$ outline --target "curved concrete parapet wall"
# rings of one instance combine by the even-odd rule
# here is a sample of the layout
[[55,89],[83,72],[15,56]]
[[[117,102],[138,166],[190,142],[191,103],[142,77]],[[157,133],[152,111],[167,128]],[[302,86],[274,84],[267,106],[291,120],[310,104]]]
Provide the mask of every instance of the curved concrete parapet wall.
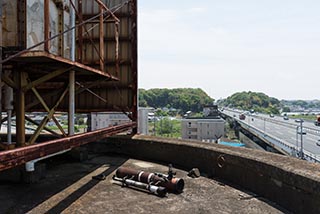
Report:
[[204,143],[196,141],[179,140],[137,135],[131,138],[119,137],[114,137],[107,139],[107,143],[98,144],[96,149],[128,155],[135,158],[171,163],[176,167],[180,167],[189,170],[195,167],[199,168],[201,172],[209,177],[217,177],[241,186],[246,189],[251,191],[276,203],[282,207],[295,213],[320,213],[320,164],[315,164],[289,157],[261,151],[243,148],[235,148],[214,144]]

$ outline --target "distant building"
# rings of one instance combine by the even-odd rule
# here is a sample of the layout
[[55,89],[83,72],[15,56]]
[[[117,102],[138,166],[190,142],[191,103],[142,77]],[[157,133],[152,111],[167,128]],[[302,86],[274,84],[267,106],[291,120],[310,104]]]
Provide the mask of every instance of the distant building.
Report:
[[117,112],[110,112],[104,113],[98,112],[100,113],[91,113],[90,116],[90,122],[89,126],[91,131],[99,129],[108,127],[122,124],[127,123],[131,121],[126,114]]
[[207,105],[209,106],[204,106],[203,111],[204,118],[205,117],[214,117],[219,118],[219,114],[218,107],[217,105]]
[[182,120],[182,139],[192,139],[199,140],[207,142],[217,142],[225,133],[225,121],[219,117],[218,113],[218,109],[217,106],[213,105],[211,106],[205,106],[203,111],[204,117],[188,117]]

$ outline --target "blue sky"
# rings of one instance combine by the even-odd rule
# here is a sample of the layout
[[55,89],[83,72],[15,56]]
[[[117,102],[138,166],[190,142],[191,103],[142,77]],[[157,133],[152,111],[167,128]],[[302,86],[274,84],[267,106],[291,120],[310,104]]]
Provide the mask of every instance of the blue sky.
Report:
[[253,91],[262,92],[279,99],[320,99],[319,87],[320,69],[320,1],[316,0],[201,0],[194,1],[188,0],[183,1],[171,0],[139,0],[139,88],[175,88],[182,87],[201,88],[215,99],[224,98],[240,91]]

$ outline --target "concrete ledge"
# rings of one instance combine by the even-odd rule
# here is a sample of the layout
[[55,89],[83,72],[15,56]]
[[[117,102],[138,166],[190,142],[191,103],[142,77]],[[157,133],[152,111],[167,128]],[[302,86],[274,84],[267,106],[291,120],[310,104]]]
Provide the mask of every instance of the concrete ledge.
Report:
[[320,164],[310,163],[293,158],[261,151],[243,148],[236,148],[213,144],[204,143],[196,141],[180,140],[161,138],[157,138],[149,136],[137,136],[131,138],[121,137],[114,137],[106,139],[104,143],[98,143],[94,145],[95,151],[113,152],[130,156],[136,158],[161,162],[172,163],[176,167],[180,167],[188,170],[197,167],[203,173],[210,177],[214,176],[241,186],[251,191],[276,203],[286,209],[296,213],[320,213]]

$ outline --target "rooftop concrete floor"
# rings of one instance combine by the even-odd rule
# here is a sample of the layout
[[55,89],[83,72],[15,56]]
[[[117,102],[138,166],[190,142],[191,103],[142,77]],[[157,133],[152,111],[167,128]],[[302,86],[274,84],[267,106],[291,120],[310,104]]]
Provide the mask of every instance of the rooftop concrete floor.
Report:
[[[288,213],[265,199],[248,192],[242,190],[225,182],[215,179],[210,179],[205,177],[191,178],[187,176],[187,172],[174,168],[177,172],[176,176],[184,179],[185,183],[184,191],[180,194],[169,194],[163,198],[141,191],[125,187],[121,187],[118,183],[112,180],[112,177],[119,166],[125,166],[140,170],[152,172],[160,172],[167,173],[168,167],[164,165],[111,155],[91,154],[86,162],[72,162],[63,158],[56,158],[47,162],[47,171],[46,178],[35,184],[18,184],[2,181],[0,184],[0,213],[32,213],[36,214],[45,213],[118,213],[247,213]],[[102,173],[108,175],[105,180],[97,180],[91,178]]]

